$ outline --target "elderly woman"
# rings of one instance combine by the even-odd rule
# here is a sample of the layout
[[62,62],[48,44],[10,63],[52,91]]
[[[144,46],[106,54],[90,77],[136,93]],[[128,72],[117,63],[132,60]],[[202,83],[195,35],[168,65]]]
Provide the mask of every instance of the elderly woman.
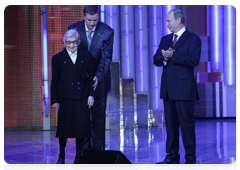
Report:
[[52,106],[58,111],[58,122],[57,127],[56,136],[59,140],[60,151],[59,158],[57,162],[59,164],[65,164],[65,149],[67,141],[67,138],[76,138],[76,155],[74,163],[78,163],[81,155],[84,139],[91,136],[90,125],[90,107],[94,105],[93,90],[93,72],[94,72],[92,64],[94,63],[91,54],[87,51],[77,48],[80,43],[80,39],[79,35],[76,30],[72,29],[66,32],[63,38],[63,40],[65,47],[61,52],[57,54],[52,57],[52,72],[51,95],[51,102]]

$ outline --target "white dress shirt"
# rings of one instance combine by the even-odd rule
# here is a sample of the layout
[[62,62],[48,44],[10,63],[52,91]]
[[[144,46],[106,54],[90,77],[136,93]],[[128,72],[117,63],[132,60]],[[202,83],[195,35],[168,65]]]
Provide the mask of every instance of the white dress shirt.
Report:
[[[86,37],[88,36],[87,32],[88,34],[88,31],[90,31],[88,28],[86,24],[86,22],[84,22],[85,26],[86,33]],[[92,39],[95,32],[96,26],[91,30],[92,32],[93,31],[91,35],[91,37]]]
[[77,51],[74,53],[72,53],[66,48],[69,55],[73,63],[74,64],[75,64],[77,57]]
[[[183,28],[176,33],[174,33],[174,35],[177,34],[178,35],[177,40],[178,42],[178,40],[182,34],[186,31],[186,27],[184,26]],[[174,41],[174,37],[173,35],[173,40],[171,41]]]

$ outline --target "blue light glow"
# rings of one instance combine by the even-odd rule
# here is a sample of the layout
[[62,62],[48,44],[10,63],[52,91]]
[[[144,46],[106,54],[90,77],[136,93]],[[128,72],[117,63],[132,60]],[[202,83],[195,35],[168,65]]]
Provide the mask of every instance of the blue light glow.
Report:
[[[42,14],[42,48],[43,54],[42,58],[43,62],[43,78],[44,90],[43,88],[44,92],[44,98],[48,98],[49,97],[49,93],[48,78],[49,77],[48,72],[48,46],[47,23],[47,17],[45,13],[43,16]],[[42,8],[43,11],[46,11],[47,10],[47,6],[45,5],[43,5]]]
[[101,5],[101,11],[104,11],[104,5]]
[[129,37],[130,36],[126,35],[126,52],[127,58],[129,55]]
[[104,16],[105,10],[104,5],[101,5],[101,21],[104,22],[105,22],[105,14]]
[[167,12],[168,12],[172,9],[172,5],[167,5]]
[[112,18],[113,14],[112,16],[112,5],[109,5],[110,11],[110,15],[109,13],[110,17],[110,27],[113,27],[113,23]]
[[[153,21],[154,26],[153,24],[154,30],[154,42],[153,55],[157,50],[157,42],[158,44],[157,39],[157,9],[156,5],[154,5],[153,10],[153,15],[154,19],[153,17],[154,23]],[[155,79],[152,81],[154,81],[155,91],[155,107],[158,108],[159,108],[159,97],[158,93],[159,95],[158,86],[158,69],[155,65],[154,71]]]
[[143,32],[142,28],[143,30],[142,25],[142,7],[143,6],[139,5],[139,28],[140,32],[139,30],[140,36],[140,43],[139,41],[140,45],[139,43],[140,57],[140,71],[141,79],[140,77],[141,81],[141,91],[143,91],[143,85],[144,87],[143,82]]
[[[154,48],[157,44],[157,25],[156,27],[157,22],[157,18],[156,9],[156,5],[154,5],[154,10],[153,11],[154,15],[153,13],[154,17]],[[154,50],[154,52],[155,52],[155,51]]]
[[214,28],[215,37],[214,35],[215,39],[215,44],[214,42],[215,46],[215,55],[216,69],[220,69],[217,67],[219,66],[218,61],[219,63],[219,16],[218,12],[219,13],[218,9],[218,5],[215,5],[214,8],[214,24],[215,30]]
[[139,28],[142,29],[142,8],[140,4],[139,9],[139,25],[140,23]]
[[[173,10],[173,5],[167,5],[167,12],[169,12],[172,8]],[[168,28],[167,30],[167,34],[170,34],[171,32]]]
[[48,89],[49,85],[49,82],[48,81],[44,81],[44,88],[45,98],[49,98],[49,87]]
[[128,20],[128,5],[125,5],[125,14],[126,28],[126,50],[127,64],[127,73],[129,79],[130,76],[130,65],[129,50],[129,27],[128,23],[129,25]]
[[156,5],[154,5],[153,15],[154,19],[154,25],[158,24],[157,23],[157,15],[156,17],[157,14],[156,9]]
[[232,32],[232,6],[230,5],[228,5],[227,11],[228,11],[227,13],[228,17],[227,15],[228,19],[228,48],[227,46],[228,50],[228,84],[231,85],[233,84],[233,67],[232,56],[233,58],[232,49],[232,35],[233,37]]
[[44,78],[43,76],[44,81],[48,81],[48,49],[47,34],[45,30],[43,32],[43,51],[44,57],[43,55],[44,65]]
[[162,34],[163,36],[171,33],[171,32],[166,26],[166,17],[168,12],[172,9],[176,8],[176,5],[163,5],[162,8],[163,11],[162,16],[163,17],[162,22],[163,26],[162,29]]
[[157,72],[158,70],[156,66],[155,67],[155,94],[156,92],[155,99],[155,107],[158,108],[159,106],[159,99],[158,92],[159,94],[158,85],[158,76]]
[[42,49],[42,60],[43,78],[43,92],[45,108],[45,114],[48,115],[49,115],[49,86],[48,63],[48,35],[47,28],[48,30],[47,17],[47,7],[46,5],[42,5],[41,10],[42,8],[43,13],[41,17],[41,29]]

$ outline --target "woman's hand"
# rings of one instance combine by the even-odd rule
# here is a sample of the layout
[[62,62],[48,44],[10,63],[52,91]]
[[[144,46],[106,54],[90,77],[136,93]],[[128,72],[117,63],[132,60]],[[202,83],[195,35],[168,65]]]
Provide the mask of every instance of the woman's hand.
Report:
[[94,101],[94,97],[90,96],[88,98],[88,103],[89,109],[92,105],[93,107]]
[[57,111],[59,111],[60,107],[59,103],[55,103],[51,106]]

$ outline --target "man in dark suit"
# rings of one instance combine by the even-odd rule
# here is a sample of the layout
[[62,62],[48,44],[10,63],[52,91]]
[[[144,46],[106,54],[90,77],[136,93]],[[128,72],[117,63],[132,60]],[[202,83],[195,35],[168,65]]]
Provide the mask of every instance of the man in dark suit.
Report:
[[172,33],[163,37],[162,38],[156,54],[154,56],[154,64],[157,66],[162,66],[163,68],[161,83],[160,98],[164,100],[164,110],[166,129],[167,133],[166,150],[167,154],[163,162],[159,162],[156,164],[178,164],[180,159],[179,150],[179,126],[180,126],[185,152],[186,164],[192,164],[196,163],[196,154],[195,124],[193,116],[193,109],[195,100],[199,100],[199,98],[196,81],[194,75],[194,68],[199,64],[201,49],[201,40],[197,35],[189,31],[184,25],[185,19],[183,13],[177,9],[172,9],[166,16],[167,26]]
[[105,71],[104,78],[104,99],[105,103],[104,108],[104,113],[106,108],[106,103],[107,93],[110,91],[111,85],[110,62],[111,64],[112,58],[113,46],[114,30],[107,25],[99,21],[100,7],[96,5],[86,5],[83,10],[84,20],[73,24],[68,27],[68,29],[76,29],[79,34],[81,38],[81,43],[80,48],[82,48],[89,51],[96,60],[96,65],[95,70],[96,68],[94,79],[95,82],[93,86],[95,92],[94,96],[95,102],[91,109],[92,121],[92,145],[90,145],[90,138],[85,139],[84,149],[90,148],[96,150],[102,150],[103,142],[102,144],[103,138],[103,125],[105,117],[103,117],[102,113],[101,92],[102,72],[102,68],[103,64],[101,61],[101,47],[104,40],[106,41],[106,46],[104,52],[105,60],[104,67]]
[[[83,146],[84,139],[91,136],[90,121],[89,119],[90,115],[90,108],[94,103],[94,92],[92,87],[93,85],[94,69],[92,65],[94,59],[88,51],[77,48],[80,43],[80,38],[76,30],[71,29],[64,34],[63,40],[66,48],[64,48],[61,52],[57,54],[52,57],[52,72],[51,95],[51,102],[52,106],[58,111],[58,119],[56,136],[59,140],[60,151],[59,158],[57,162],[59,164],[65,164],[65,149],[67,141],[67,138],[76,138],[76,155],[74,163],[78,163],[80,158]],[[86,74],[87,71],[88,77]]]

